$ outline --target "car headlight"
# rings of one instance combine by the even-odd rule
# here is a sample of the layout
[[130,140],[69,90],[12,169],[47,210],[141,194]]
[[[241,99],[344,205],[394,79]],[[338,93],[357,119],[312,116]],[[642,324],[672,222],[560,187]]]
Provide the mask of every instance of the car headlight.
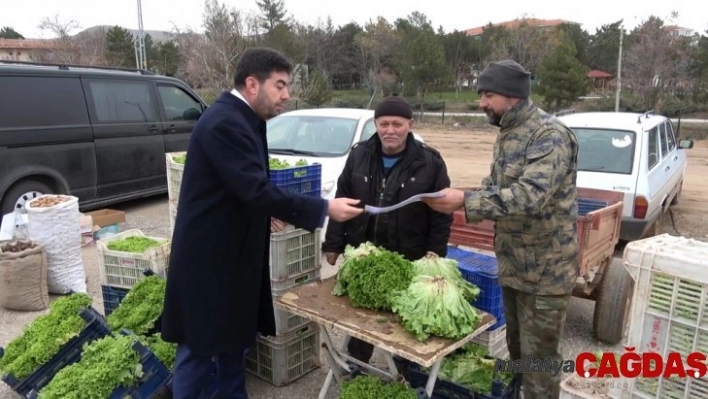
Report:
[[335,181],[328,181],[323,183],[322,182],[321,193],[321,197],[325,197],[331,193],[334,189],[335,185]]

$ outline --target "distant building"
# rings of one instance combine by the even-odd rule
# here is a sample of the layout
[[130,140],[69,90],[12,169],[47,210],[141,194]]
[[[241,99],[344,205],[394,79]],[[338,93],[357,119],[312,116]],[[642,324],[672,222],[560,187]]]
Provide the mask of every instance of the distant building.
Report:
[[616,81],[614,79],[614,75],[604,71],[598,70],[591,70],[586,74],[587,78],[591,80],[593,85],[592,90],[592,94],[600,95],[604,95],[610,92],[615,90]]
[[[524,18],[520,19],[491,24],[495,27],[502,27],[508,29],[514,29],[519,27],[523,23],[525,23],[532,27],[546,29],[550,29],[563,24],[581,25],[580,23],[559,19],[554,19],[550,20],[533,18]],[[468,36],[478,36],[482,34],[485,28],[489,27],[488,23],[487,25],[479,26],[474,28],[468,29],[465,31]]]
[[665,26],[665,29],[678,36],[682,36],[687,37],[693,36],[694,32],[694,30],[687,28],[680,27],[675,25],[668,25],[670,26]]
[[36,61],[40,60],[42,56],[50,52],[52,47],[51,41],[39,39],[0,39],[0,60],[23,61]]

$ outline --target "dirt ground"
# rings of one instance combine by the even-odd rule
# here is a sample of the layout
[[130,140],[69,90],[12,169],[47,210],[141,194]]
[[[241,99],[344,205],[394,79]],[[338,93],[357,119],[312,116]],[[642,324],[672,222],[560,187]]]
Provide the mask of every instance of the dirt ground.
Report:
[[[489,171],[492,158],[492,149],[496,136],[496,131],[492,129],[473,129],[443,125],[421,125],[416,130],[426,142],[440,151],[446,162],[453,187],[477,186]],[[687,151],[689,161],[680,201],[664,220],[661,232],[708,241],[708,227],[706,223],[708,216],[708,150],[708,141],[696,141],[693,148]]]
[[[421,125],[415,130],[431,145],[438,149],[446,160],[453,186],[460,187],[478,184],[488,171],[491,160],[491,151],[495,137],[495,131],[491,129],[473,129],[462,127],[434,125]],[[708,196],[708,143],[702,140],[689,152],[689,164],[681,202],[673,211],[673,221],[668,217],[664,227],[666,232],[708,241],[708,230],[705,226],[708,213],[708,204],[703,199]],[[592,314],[595,304],[586,300],[574,298],[568,313],[568,318],[561,345],[561,351],[567,359],[584,350],[621,350],[621,346],[609,346],[600,344],[592,339]],[[126,211],[126,223],[121,226],[121,230],[139,228],[148,236],[169,237],[169,214],[166,195],[148,199],[112,206],[112,208]],[[256,378],[248,377],[248,387],[251,397],[260,399],[315,398],[326,377],[327,367],[321,367],[285,387],[277,388]],[[17,312],[0,309],[0,348],[21,334],[22,328],[44,312]],[[83,249],[84,265],[87,273],[89,294],[94,298],[94,306],[99,312],[103,311],[96,247],[92,245]],[[15,399],[20,397],[12,392],[6,384],[0,382],[0,399]],[[322,277],[332,276],[337,270],[323,262]],[[335,381],[329,391],[328,398],[337,398],[338,386]],[[380,366],[384,365],[383,359],[376,351],[372,362]],[[341,335],[335,333],[333,339],[335,346],[341,343]],[[323,350],[320,357],[322,365],[327,364]]]

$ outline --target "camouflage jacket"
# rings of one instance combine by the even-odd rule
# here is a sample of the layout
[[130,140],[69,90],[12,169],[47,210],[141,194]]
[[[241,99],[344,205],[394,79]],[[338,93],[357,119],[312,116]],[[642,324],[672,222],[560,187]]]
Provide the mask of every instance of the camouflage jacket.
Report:
[[577,141],[573,132],[554,117],[544,112],[528,100],[518,104],[506,113],[500,122],[501,128],[494,145],[491,174],[483,180],[480,189],[465,193],[465,206],[468,223],[487,219],[495,221],[495,250],[498,260],[500,285],[539,295],[558,295],[571,293],[579,271],[576,188],[577,164]]

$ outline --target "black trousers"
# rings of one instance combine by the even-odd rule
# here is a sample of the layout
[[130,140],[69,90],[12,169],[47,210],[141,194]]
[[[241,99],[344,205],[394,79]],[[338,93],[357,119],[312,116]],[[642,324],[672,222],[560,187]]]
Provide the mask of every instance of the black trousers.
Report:
[[241,353],[235,354],[225,354],[214,357],[198,355],[191,352],[187,346],[180,344],[177,349],[172,385],[172,399],[227,399],[249,399],[246,389],[245,350]]

